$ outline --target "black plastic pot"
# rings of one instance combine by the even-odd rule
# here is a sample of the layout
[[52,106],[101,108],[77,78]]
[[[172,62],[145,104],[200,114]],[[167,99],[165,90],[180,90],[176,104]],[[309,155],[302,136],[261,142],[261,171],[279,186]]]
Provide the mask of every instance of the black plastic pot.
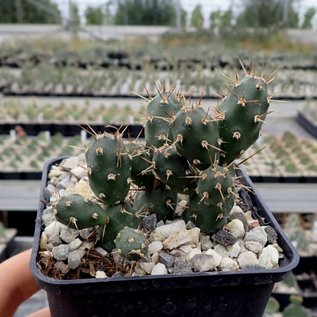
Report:
[[243,177],[244,183],[251,187],[254,193],[251,197],[254,206],[258,209],[259,219],[264,218],[265,222],[271,225],[278,232],[278,241],[284,252],[284,257],[281,261],[279,269],[250,269],[237,272],[225,272],[193,273],[153,276],[131,277],[127,278],[121,277],[115,277],[102,279],[56,280],[42,274],[39,270],[36,263],[38,258],[39,244],[42,227],[41,217],[44,206],[44,190],[47,180],[47,174],[52,164],[58,164],[59,160],[47,162],[43,172],[39,207],[37,215],[33,249],[30,266],[31,270],[41,287],[46,290],[52,317],[61,316],[150,316],[178,316],[249,317],[260,317],[263,313],[275,283],[284,279],[287,275],[298,263],[299,257],[296,251],[279,226],[277,222],[247,176]]

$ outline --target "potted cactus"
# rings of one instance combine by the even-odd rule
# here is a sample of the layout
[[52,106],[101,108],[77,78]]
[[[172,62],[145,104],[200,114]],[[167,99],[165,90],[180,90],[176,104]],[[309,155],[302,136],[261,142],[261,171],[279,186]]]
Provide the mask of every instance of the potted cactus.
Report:
[[204,109],[200,102],[193,104],[172,90],[160,88],[156,96],[147,100],[145,139],[124,142],[119,131],[113,134],[92,132],[92,140],[82,155],[48,163],[43,174],[41,200],[38,212],[31,266],[34,275],[47,292],[52,316],[105,316],[134,314],[142,316],[167,314],[172,315],[258,316],[262,315],[275,282],[282,280],[298,262],[298,256],[261,199],[247,176],[240,171],[235,163],[242,153],[256,141],[268,110],[270,99],[266,88],[270,80],[248,73],[241,80],[237,79],[227,96],[222,99],[214,114]]

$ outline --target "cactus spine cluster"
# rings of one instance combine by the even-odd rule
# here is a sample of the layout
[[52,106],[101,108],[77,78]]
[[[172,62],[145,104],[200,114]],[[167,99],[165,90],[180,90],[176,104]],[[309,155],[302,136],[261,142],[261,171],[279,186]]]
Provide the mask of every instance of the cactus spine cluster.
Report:
[[95,202],[88,201],[77,195],[63,197],[56,207],[57,219],[63,223],[79,229],[87,227],[99,226],[101,245],[110,251],[115,247],[122,255],[129,259],[143,256],[146,249],[146,236],[140,226],[140,221],[144,216],[155,213],[158,220],[173,220],[176,216],[176,207],[181,196],[186,198],[187,203],[181,216],[187,221],[191,221],[205,233],[210,235],[222,229],[235,202],[238,198],[236,180],[233,163],[258,138],[261,126],[267,114],[270,99],[267,92],[267,85],[270,81],[248,72],[243,79],[236,81],[226,97],[222,99],[214,114],[206,111],[200,102],[194,104],[186,100],[184,96],[171,90],[160,88],[156,96],[148,98],[145,128],[145,142],[138,141],[125,143],[118,130],[113,136],[106,133],[95,135],[86,152],[86,159],[90,186],[95,195]]

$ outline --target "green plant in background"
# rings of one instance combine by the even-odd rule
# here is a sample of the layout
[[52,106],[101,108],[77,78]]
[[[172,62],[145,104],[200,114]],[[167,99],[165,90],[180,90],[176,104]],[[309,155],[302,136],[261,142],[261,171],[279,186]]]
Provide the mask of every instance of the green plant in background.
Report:
[[302,305],[303,299],[301,296],[297,295],[293,295],[289,297],[291,302],[288,306],[286,306],[281,314],[275,315],[279,312],[280,308],[280,304],[279,303],[274,297],[270,297],[269,301],[268,302],[264,313],[264,317],[280,316],[285,317],[311,317],[312,315],[309,310],[308,310],[303,306]]
[[305,253],[309,251],[309,240],[306,235],[305,231],[302,227],[300,223],[300,215],[295,213],[290,213],[284,225],[284,228],[285,232],[294,245],[300,253]]
[[249,72],[240,80],[236,79],[227,96],[222,99],[215,112],[206,111],[200,103],[193,104],[182,95],[161,87],[154,98],[149,96],[147,104],[145,130],[145,145],[137,141],[125,144],[118,130],[115,134],[95,134],[85,153],[88,172],[89,185],[95,196],[90,201],[78,195],[64,196],[56,205],[56,216],[59,221],[74,228],[93,227],[97,225],[103,228],[101,236],[101,244],[108,252],[116,247],[120,253],[127,258],[142,257],[146,248],[146,240],[143,232],[139,229],[140,219],[149,214],[155,213],[158,220],[171,220],[177,217],[175,209],[182,201],[186,201],[185,211],[182,218],[186,221],[190,220],[206,234],[211,234],[220,230],[227,221],[229,213],[238,197],[237,193],[241,185],[235,175],[233,162],[257,140],[263,122],[267,113],[270,99],[267,90],[267,86],[271,79],[257,76],[254,72]]
[[280,304],[279,303],[274,297],[270,297],[264,312],[264,317],[269,317],[274,314],[278,312],[280,308]]
[[283,313],[283,317],[310,317],[312,316],[310,312],[304,307],[302,306],[303,298],[300,296],[296,295],[292,295],[290,298],[291,302],[284,310]]

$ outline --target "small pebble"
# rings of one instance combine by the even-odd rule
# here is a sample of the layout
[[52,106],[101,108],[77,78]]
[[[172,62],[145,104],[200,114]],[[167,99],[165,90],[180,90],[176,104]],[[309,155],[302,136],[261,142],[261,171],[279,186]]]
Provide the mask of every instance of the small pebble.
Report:
[[80,250],[77,250],[70,252],[68,256],[68,266],[72,269],[76,269],[81,264],[81,260],[83,255],[83,252],[80,252]]
[[52,207],[47,207],[49,208],[44,209],[42,215],[42,220],[45,226],[47,226],[53,222],[56,221],[56,218]]
[[69,266],[62,261],[57,261],[54,265],[54,267],[58,270],[63,274],[67,274],[68,273],[70,269]]
[[183,257],[177,257],[179,258],[175,258],[173,269],[174,274],[183,274],[192,272],[192,268],[191,267],[186,261]]
[[213,244],[211,240],[210,236],[205,235],[201,235],[200,238],[201,250],[207,250],[211,248],[212,248]]
[[235,206],[241,210],[241,212],[239,211],[235,211],[230,213],[229,218],[231,220],[237,219],[241,221],[242,222],[244,226],[244,230],[245,232],[248,231],[248,223],[244,213],[241,209],[241,208],[237,206]]
[[70,172],[77,178],[80,179],[86,175],[87,175],[87,170],[80,166],[75,166],[77,167],[72,168]]
[[160,252],[159,255],[159,260],[158,258],[159,263],[165,264],[164,265],[168,268],[169,268],[173,266],[175,257],[174,256],[164,252]]
[[185,220],[179,220],[168,224],[157,227],[151,235],[152,241],[156,241],[158,240],[162,241],[181,230],[186,230],[186,225],[184,221]]
[[50,236],[55,235],[60,233],[60,231],[61,223],[57,221],[55,221],[51,223],[44,229],[44,231],[46,234],[48,238],[48,240]]
[[151,274],[152,271],[155,265],[155,263],[153,262],[140,262],[140,266],[147,274]]
[[101,247],[96,247],[95,250],[97,252],[101,255],[105,257],[109,254],[106,250]]
[[196,244],[200,243],[199,242],[199,238],[200,230],[198,227],[188,230],[181,230],[174,233],[164,240],[163,243],[164,248],[170,250],[174,249],[184,244],[186,244],[190,242]]
[[245,248],[252,252],[257,254],[261,253],[262,249],[263,249],[263,245],[260,243],[256,241],[246,241],[244,244]]
[[61,226],[60,237],[64,242],[69,243],[75,239],[79,236],[79,231],[68,227],[63,225]]
[[68,158],[67,158],[63,160],[60,164],[60,167],[65,169],[70,170],[78,166],[79,162],[79,160],[78,156],[73,156]]
[[153,268],[151,272],[151,275],[162,275],[167,274],[167,269],[165,265],[161,263],[157,263]]
[[214,251],[216,252],[223,257],[228,257],[229,255],[229,253],[227,249],[225,249],[227,248],[221,245],[217,245],[214,247]]
[[195,256],[196,254],[200,254],[203,253],[199,250],[201,249],[196,248],[192,248],[190,252],[187,254],[186,259],[187,263],[188,261],[189,263],[193,256]]
[[234,260],[228,257],[223,257],[219,266],[219,268],[223,271],[235,271],[239,269],[239,267],[238,263]]
[[204,254],[209,255],[213,257],[213,263],[215,267],[218,267],[220,265],[222,258],[222,256],[215,251],[216,250],[211,249],[207,250]]
[[61,261],[66,260],[69,252],[69,246],[65,244],[60,244],[62,245],[54,246],[52,249],[53,257],[57,260]]
[[103,271],[98,270],[97,272],[96,270],[95,278],[98,278],[96,279],[101,278],[107,278],[107,276],[105,272]]
[[216,264],[214,261],[214,256],[206,254],[197,254],[191,259],[190,264],[194,271],[203,272],[211,271],[215,269],[217,265]]
[[238,239],[231,234],[231,233],[226,230],[221,230],[212,236],[212,239],[219,244],[225,246],[233,245],[237,240]]
[[151,215],[144,217],[141,221],[141,223],[142,227],[148,231],[151,231],[155,229],[157,223],[157,219],[156,214],[151,214]]
[[268,268],[273,268],[278,266],[279,258],[279,253],[277,249],[271,245],[266,246],[268,247],[263,248],[263,249],[259,257],[258,263],[260,266],[270,269]]
[[155,241],[151,242],[148,246],[148,254],[150,254],[150,255],[160,251],[163,249],[163,243],[160,241]]
[[265,227],[265,231],[267,234],[267,242],[270,244],[274,244],[277,240],[277,234],[273,227],[269,226],[267,226]]
[[241,242],[243,241],[239,240],[237,241],[232,245],[227,247],[227,249],[229,253],[229,257],[232,258],[237,258],[240,253],[242,248],[241,247]]
[[81,246],[82,242],[82,240],[78,238],[76,238],[76,239],[68,243],[70,244],[68,244],[69,246],[70,251],[73,251],[77,249]]
[[267,234],[265,230],[265,227],[257,227],[246,233],[244,240],[245,242],[248,241],[254,241],[259,242],[263,247],[267,242]]
[[241,220],[237,219],[234,219],[224,226],[224,229],[228,230],[234,237],[238,239],[242,239],[244,237],[245,233],[245,229],[244,224]]
[[180,246],[181,247],[177,248],[186,254],[188,254],[192,251],[193,247],[193,246],[190,242],[189,244],[185,244]]
[[238,261],[240,268],[244,269],[251,266],[255,266],[258,265],[258,260],[256,256],[253,252],[249,251],[245,251],[245,252],[239,254],[237,261]]

